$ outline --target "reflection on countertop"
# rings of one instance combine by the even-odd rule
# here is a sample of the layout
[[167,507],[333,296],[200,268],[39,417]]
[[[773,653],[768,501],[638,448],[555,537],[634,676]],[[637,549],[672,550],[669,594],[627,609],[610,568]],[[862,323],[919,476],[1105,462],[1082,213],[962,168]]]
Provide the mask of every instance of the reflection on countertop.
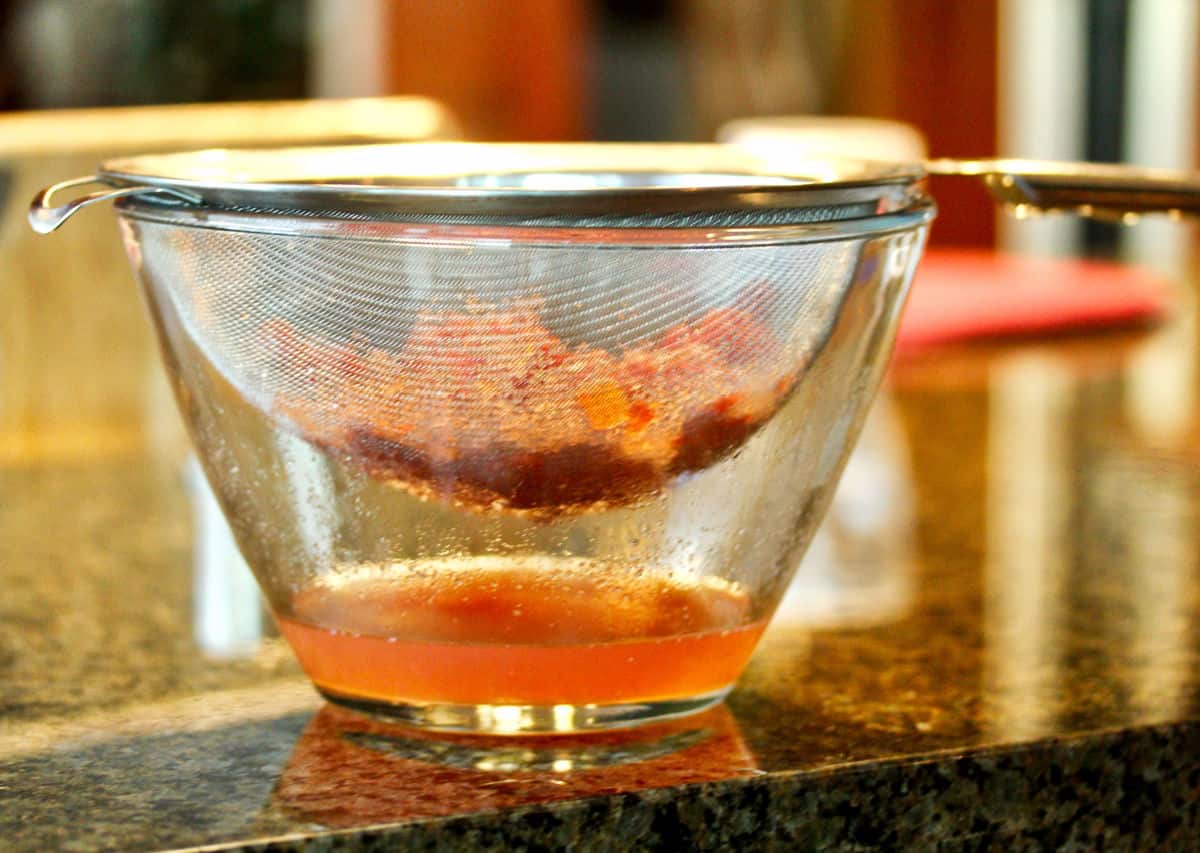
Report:
[[446,816],[640,791],[645,789],[724,781],[757,773],[754,756],[748,751],[732,714],[723,705],[696,716],[636,729],[577,737],[491,738],[423,734],[388,726],[327,705],[307,723],[281,773],[258,823],[265,825],[304,823],[332,829],[374,825],[391,821]]
[[0,282],[0,357],[4,375],[38,378],[0,385],[0,828],[7,849],[139,849],[278,840],[272,849],[298,849],[305,834],[336,832],[342,844],[557,844],[617,837],[630,846],[895,846],[919,841],[1171,845],[1200,832],[1200,807],[1191,793],[1200,778],[1200,467],[1194,313],[1190,307],[1160,331],[955,349],[896,365],[890,390],[900,499],[912,501],[890,560],[859,562],[859,567],[903,566],[901,576],[842,577],[841,590],[891,589],[869,616],[826,608],[822,618],[782,619],[771,628],[727,707],[650,730],[589,740],[482,745],[397,730],[322,705],[261,613],[250,587],[202,501],[133,289],[105,294],[110,335],[64,339],[45,334],[52,306],[74,298],[49,287],[37,294]]

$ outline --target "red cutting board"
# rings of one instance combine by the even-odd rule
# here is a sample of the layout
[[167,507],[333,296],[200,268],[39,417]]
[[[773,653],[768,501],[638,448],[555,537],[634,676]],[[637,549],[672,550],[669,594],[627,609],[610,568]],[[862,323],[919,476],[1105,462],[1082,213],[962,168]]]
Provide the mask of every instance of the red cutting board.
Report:
[[897,342],[898,353],[906,354],[936,345],[984,337],[1023,336],[1142,323],[1159,318],[1170,306],[1171,281],[1145,268],[1118,263],[1089,260],[1040,258],[969,249],[930,249],[918,269]]

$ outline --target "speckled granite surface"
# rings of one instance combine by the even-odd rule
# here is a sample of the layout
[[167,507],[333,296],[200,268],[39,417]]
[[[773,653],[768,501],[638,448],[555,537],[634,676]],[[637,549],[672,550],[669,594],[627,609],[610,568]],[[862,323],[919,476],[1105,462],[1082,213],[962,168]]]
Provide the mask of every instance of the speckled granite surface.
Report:
[[[147,850],[199,847],[258,850],[497,849],[970,849],[1195,849],[1200,842],[1200,468],[1194,448],[1198,419],[1175,384],[1188,375],[1169,329],[1148,338],[1101,338],[950,353],[899,368],[893,381],[900,442],[895,468],[912,471],[912,548],[904,560],[863,559],[849,530],[820,579],[844,582],[860,598],[886,588],[886,605],[778,620],[726,707],[640,732],[591,739],[478,743],[387,728],[321,704],[249,597],[207,515],[186,486],[186,454],[133,293],[105,295],[133,319],[114,340],[147,360],[138,374],[104,369],[104,350],[21,333],[57,304],[22,299],[10,289],[0,299],[0,356],[72,385],[89,358],[88,375],[112,388],[51,400],[44,382],[0,385],[0,849]],[[863,583],[869,571],[902,572],[892,583]],[[242,622],[217,624],[212,613],[237,611]]]

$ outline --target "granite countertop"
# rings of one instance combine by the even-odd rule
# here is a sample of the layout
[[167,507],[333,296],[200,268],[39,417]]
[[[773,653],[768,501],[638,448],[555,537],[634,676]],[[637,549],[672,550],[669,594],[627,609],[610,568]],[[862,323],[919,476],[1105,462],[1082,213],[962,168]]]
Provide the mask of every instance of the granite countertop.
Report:
[[483,741],[390,728],[324,705],[306,683],[260,606],[192,469],[134,288],[11,278],[0,286],[0,847],[6,850],[311,849],[538,849],[573,844],[580,849],[860,849],[903,846],[987,849],[1090,847],[1190,849],[1200,837],[1200,516],[1196,431],[1197,355],[1190,307],[1160,331],[940,351],[898,365],[857,465],[903,487],[888,496],[886,533],[835,521],[727,704],[694,718],[593,738]]

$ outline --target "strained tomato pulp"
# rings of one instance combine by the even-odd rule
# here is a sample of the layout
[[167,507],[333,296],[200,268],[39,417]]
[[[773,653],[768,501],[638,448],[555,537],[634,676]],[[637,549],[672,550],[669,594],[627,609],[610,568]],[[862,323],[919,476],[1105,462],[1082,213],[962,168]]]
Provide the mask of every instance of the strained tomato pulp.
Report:
[[548,517],[635,502],[658,491],[672,477],[711,466],[742,444],[776,411],[798,377],[804,354],[789,351],[752,308],[719,307],[617,353],[584,343],[569,344],[545,326],[535,307],[510,307],[419,315],[400,343],[383,347],[362,338],[339,342],[301,334],[281,319],[261,327],[261,343],[275,369],[292,379],[270,401],[275,413],[315,444],[354,463],[374,477],[389,480],[421,495],[480,510],[510,510]]
[[279,625],[311,679],[325,691],[342,696],[393,703],[534,704],[538,705],[623,703],[699,696],[726,688],[737,678],[764,628],[764,620],[754,618],[745,592],[717,581],[695,582],[633,572],[553,572],[508,568],[342,577],[335,586],[309,586],[293,596],[289,613],[279,615]]

